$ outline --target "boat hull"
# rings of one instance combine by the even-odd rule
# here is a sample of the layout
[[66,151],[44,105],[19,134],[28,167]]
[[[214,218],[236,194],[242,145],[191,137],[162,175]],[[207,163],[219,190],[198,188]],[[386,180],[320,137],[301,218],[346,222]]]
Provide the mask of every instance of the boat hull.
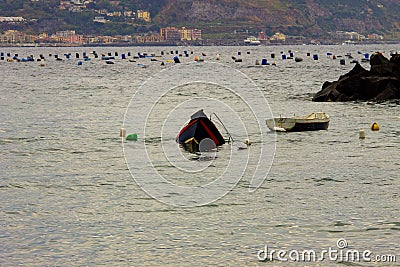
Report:
[[292,132],[305,131],[309,131],[328,130],[330,120],[329,116],[323,113],[313,113],[305,117],[296,117],[286,118],[282,117],[269,119],[266,120],[266,123],[269,129],[275,131],[283,131]]
[[299,122],[295,124],[295,125],[292,129],[288,130],[294,132],[299,131],[314,131],[323,130],[327,130],[329,126],[329,121],[325,122],[321,122],[307,123],[303,123]]
[[202,150],[207,151],[222,145],[226,142],[223,137],[212,121],[206,117],[202,110],[193,115],[190,122],[184,127],[180,131],[176,138],[176,142],[183,146],[182,147],[191,152],[199,152]]

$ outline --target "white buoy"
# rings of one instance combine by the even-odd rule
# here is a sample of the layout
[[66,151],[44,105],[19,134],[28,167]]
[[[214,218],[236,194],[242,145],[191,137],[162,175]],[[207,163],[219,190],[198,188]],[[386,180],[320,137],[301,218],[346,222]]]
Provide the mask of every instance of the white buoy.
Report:
[[44,59],[41,59],[40,64],[41,67],[44,67],[45,65]]
[[220,54],[217,54],[216,59],[216,60],[220,60]]
[[251,144],[250,140],[248,139],[247,138],[244,142],[245,145],[250,146]]
[[362,129],[360,129],[359,132],[359,139],[365,139],[366,135],[365,137],[365,131]]
[[125,138],[126,136],[126,129],[125,128],[121,128],[120,131],[120,137]]

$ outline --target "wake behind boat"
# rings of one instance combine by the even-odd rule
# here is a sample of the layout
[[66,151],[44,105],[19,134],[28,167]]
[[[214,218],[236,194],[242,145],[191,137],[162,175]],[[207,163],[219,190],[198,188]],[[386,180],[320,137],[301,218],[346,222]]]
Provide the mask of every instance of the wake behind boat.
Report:
[[306,116],[280,117],[268,119],[267,118],[266,123],[269,129],[273,131],[304,131],[323,130],[327,130],[329,126],[330,118],[326,113],[322,112],[315,112]]
[[206,115],[203,111],[204,110],[200,110],[193,114],[190,121],[186,126],[182,128],[176,138],[176,142],[180,144],[186,149],[191,152],[199,152],[208,151],[213,149],[224,144],[225,140],[217,128],[214,124]]

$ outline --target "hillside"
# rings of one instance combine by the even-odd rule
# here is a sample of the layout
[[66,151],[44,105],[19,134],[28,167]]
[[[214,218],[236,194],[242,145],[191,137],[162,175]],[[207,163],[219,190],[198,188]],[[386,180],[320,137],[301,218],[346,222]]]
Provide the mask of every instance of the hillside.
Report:
[[279,31],[293,35],[316,36],[322,35],[329,31],[356,31],[361,33],[372,32],[382,34],[400,31],[400,1],[396,0],[337,0],[333,1],[329,0],[223,0],[219,1],[213,0],[202,1],[170,0],[163,10],[159,13],[157,18],[160,24],[180,23],[183,25],[198,24],[208,27],[210,31],[220,32],[242,27],[246,29],[258,31],[263,30],[270,34]]
[[[30,0],[0,0],[0,16],[22,16],[28,20],[24,23],[18,24],[0,23],[0,30],[15,29],[29,33],[52,32],[59,30],[75,30],[80,33],[89,34],[132,34],[151,30],[156,32],[160,27],[169,26],[184,26],[202,29],[204,34],[230,34],[236,31],[245,31],[249,33],[263,31],[270,35],[278,31],[290,35],[300,35],[310,37],[318,37],[325,36],[327,32],[342,31],[355,31],[363,34],[374,33],[390,36],[398,36],[400,31],[400,0],[394,0],[294,0],[141,0],[124,0],[116,1],[104,0],[92,1],[79,11],[61,10],[59,0],[34,1]],[[146,23],[116,16],[107,17],[109,23],[101,24],[93,22],[93,18],[98,15],[100,9],[110,12],[123,12],[129,10],[147,10],[151,12],[152,22]]]

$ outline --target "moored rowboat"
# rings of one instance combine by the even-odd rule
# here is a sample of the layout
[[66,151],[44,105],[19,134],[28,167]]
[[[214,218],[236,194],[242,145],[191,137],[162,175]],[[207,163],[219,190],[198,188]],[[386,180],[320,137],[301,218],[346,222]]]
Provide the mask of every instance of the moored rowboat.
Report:
[[327,130],[329,126],[330,118],[326,113],[322,112],[315,112],[306,116],[280,117],[268,119],[267,118],[266,123],[269,129],[273,131],[304,131],[323,130]]

